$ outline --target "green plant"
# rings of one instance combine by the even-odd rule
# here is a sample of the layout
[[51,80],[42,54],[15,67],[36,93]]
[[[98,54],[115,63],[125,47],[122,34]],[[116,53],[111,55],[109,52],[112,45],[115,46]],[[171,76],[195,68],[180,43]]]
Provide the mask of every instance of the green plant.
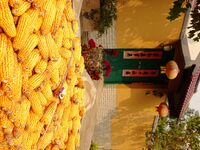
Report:
[[[194,9],[191,13],[191,18],[192,18],[191,22],[191,26],[187,27],[190,29],[189,34],[189,36],[187,36],[195,41],[199,42],[200,38],[200,0],[197,0],[196,3],[196,5]],[[169,15],[167,18],[168,20],[172,21],[178,18],[182,13],[186,13],[187,9],[191,7],[190,1],[188,0],[176,0],[173,2],[173,6],[170,10]]]
[[180,150],[189,149],[200,150],[200,117],[198,113],[193,110],[189,109],[186,113],[184,117],[185,118],[180,119],[180,120],[168,118],[160,118],[157,125],[155,132],[149,131],[146,132],[146,148],[149,150]]
[[92,141],[90,148],[90,150],[98,150],[99,148],[98,149],[98,144],[96,144]]
[[106,32],[108,28],[112,26],[113,25],[113,21],[117,19],[117,13],[116,4],[116,0],[100,0],[100,8],[98,9],[92,9],[88,12],[84,12],[83,16],[84,16],[88,19],[93,20],[93,21],[95,24],[95,29],[97,29],[99,34],[98,35],[100,36]]

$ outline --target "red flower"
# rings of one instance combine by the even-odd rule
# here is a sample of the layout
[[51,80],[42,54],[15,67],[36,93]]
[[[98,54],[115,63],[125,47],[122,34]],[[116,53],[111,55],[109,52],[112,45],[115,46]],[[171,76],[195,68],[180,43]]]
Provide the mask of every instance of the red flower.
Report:
[[110,67],[110,64],[108,60],[104,60],[103,63],[107,69],[107,67]]
[[106,68],[106,71],[105,76],[108,78],[109,77],[111,72],[112,72],[112,68],[111,67],[107,67],[109,68]]
[[112,72],[112,69],[110,64],[108,60],[104,60],[103,63],[104,64],[106,69],[105,76],[108,78],[109,77],[111,72]]
[[94,40],[92,39],[91,38],[88,42],[88,44],[90,47],[91,48],[96,48],[96,44]]

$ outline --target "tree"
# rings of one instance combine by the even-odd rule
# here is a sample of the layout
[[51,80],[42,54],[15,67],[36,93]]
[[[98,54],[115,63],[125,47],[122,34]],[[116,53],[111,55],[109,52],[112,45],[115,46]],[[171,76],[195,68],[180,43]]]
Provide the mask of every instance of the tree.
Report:
[[189,109],[186,113],[184,117],[185,118],[180,119],[162,118],[159,119],[155,132],[149,131],[146,132],[146,148],[149,150],[196,150],[200,150],[200,118],[199,113],[194,111],[194,110]]
[[[189,34],[189,36],[187,36],[195,41],[199,42],[200,38],[200,0],[196,0],[196,5],[194,9],[193,11],[192,9],[191,15],[190,13],[192,19],[191,20],[191,26],[187,27],[190,29]],[[173,5],[174,6],[170,9],[169,16],[166,18],[171,21],[172,21],[177,19],[182,13],[186,13],[187,9],[188,9],[192,6],[191,5],[189,0],[174,0]]]

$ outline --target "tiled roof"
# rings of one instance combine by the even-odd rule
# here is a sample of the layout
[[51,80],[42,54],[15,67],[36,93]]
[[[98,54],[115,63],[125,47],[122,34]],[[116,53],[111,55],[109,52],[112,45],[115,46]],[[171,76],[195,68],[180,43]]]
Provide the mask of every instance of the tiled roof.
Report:
[[183,103],[180,111],[179,118],[183,116],[185,111],[186,111],[187,108],[189,104],[191,98],[194,93],[196,85],[197,85],[198,80],[200,73],[200,67],[195,71],[193,72],[191,77],[189,83],[187,90],[184,96],[183,97],[183,101],[182,99]]

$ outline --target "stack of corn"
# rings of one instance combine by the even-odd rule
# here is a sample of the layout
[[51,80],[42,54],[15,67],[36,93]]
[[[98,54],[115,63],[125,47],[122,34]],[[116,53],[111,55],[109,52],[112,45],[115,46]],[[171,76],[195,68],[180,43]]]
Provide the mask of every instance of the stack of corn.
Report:
[[71,0],[0,0],[0,150],[14,149],[19,150],[39,150],[50,149],[55,150],[60,149],[73,150],[79,145],[80,139],[80,120],[84,113],[83,95],[84,91],[83,82],[81,77],[84,67],[83,57],[81,55],[81,50],[80,39],[75,36],[78,29],[78,24],[72,6]]

